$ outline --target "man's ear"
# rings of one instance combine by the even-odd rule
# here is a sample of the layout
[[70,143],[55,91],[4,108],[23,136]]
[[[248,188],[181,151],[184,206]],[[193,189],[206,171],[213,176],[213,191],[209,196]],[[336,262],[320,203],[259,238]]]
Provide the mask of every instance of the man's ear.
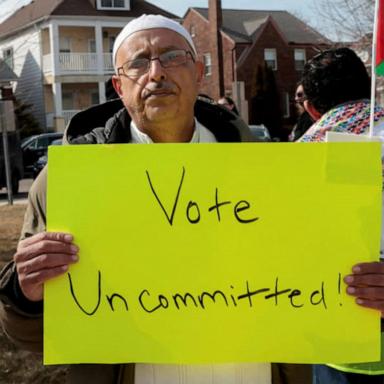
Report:
[[113,75],[112,78],[112,83],[114,88],[116,92],[119,96],[120,97],[122,97],[121,82],[120,77],[116,75]]
[[320,119],[322,115],[308,100],[305,100],[304,103],[304,109],[306,110],[313,120],[314,121],[316,121]]

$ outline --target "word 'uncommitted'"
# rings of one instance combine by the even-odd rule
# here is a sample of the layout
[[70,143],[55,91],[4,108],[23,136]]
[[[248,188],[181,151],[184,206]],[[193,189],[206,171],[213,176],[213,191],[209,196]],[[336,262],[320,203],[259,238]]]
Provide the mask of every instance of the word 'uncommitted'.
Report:
[[[158,311],[171,309],[182,310],[206,310],[215,305],[230,309],[234,309],[241,305],[245,305],[251,308],[257,305],[257,300],[269,300],[276,306],[284,300],[287,300],[290,306],[294,309],[299,309],[307,305],[318,306],[324,309],[327,309],[325,281],[320,281],[318,289],[306,293],[297,288],[281,288],[279,277],[275,277],[273,287],[264,287],[256,289],[252,288],[249,281],[245,281],[243,289],[237,289],[231,284],[226,291],[220,289],[209,291],[202,291],[198,293],[186,292],[182,293],[178,292],[166,294],[155,294],[147,289],[143,289],[137,296],[137,307],[148,313],[153,313]],[[105,294],[102,288],[102,274],[99,270],[96,288],[94,305],[90,308],[79,301],[74,285],[71,274],[68,273],[69,288],[71,296],[77,308],[87,315],[91,316],[95,314],[99,309],[103,299],[106,299],[107,308],[114,312],[116,309],[128,311],[130,309],[128,298],[117,292]],[[339,273],[338,280],[338,294],[340,294],[340,286],[341,276]]]
[[[152,192],[155,198],[166,217],[167,222],[172,226],[174,221],[174,219],[185,176],[186,171],[184,167],[183,168],[182,175],[174,201],[171,213],[166,210],[153,184],[149,171],[146,171],[147,179]],[[234,205],[233,212],[235,218],[239,223],[248,224],[257,221],[260,217],[245,217],[241,212],[248,210],[250,207],[250,203],[245,200],[240,200]],[[201,218],[201,212],[199,204],[197,202],[190,200],[186,208],[186,216],[188,221],[192,224],[196,224],[200,222]],[[219,200],[219,192],[217,187],[215,190],[214,204],[208,208],[208,212],[216,212],[218,222],[221,222],[221,207],[233,203],[230,201],[223,201]]]

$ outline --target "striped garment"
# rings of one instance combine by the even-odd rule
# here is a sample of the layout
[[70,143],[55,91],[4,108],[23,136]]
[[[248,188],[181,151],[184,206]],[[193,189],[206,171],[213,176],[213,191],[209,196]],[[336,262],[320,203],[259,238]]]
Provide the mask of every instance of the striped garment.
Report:
[[[360,100],[339,105],[325,113],[318,121],[314,123],[306,133],[297,141],[302,142],[320,142],[325,141],[325,136],[327,131],[355,134],[368,134],[370,122],[370,100]],[[384,136],[384,110],[382,107],[376,106],[375,111],[375,135]]]

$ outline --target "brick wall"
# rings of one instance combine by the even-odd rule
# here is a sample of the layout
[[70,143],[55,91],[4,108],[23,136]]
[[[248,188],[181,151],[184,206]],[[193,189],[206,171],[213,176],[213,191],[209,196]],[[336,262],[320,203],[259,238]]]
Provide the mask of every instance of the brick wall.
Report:
[[[305,49],[307,60],[317,53],[312,45],[296,45],[287,43],[276,29],[273,23],[269,22],[259,37],[251,52],[239,68],[237,73],[238,81],[245,81],[245,93],[247,100],[251,100],[254,95],[255,72],[258,65],[264,65],[264,49],[271,48],[276,49],[277,63],[277,69],[274,74],[278,92],[280,96],[281,107],[283,110],[283,102],[286,92],[289,96],[289,117],[283,119],[283,124],[287,130],[295,123],[296,117],[296,112],[294,102],[294,96],[297,84],[301,77],[302,72],[295,69],[295,62],[294,55],[295,49]],[[252,111],[250,106],[249,115],[251,123],[252,121]]]
[[[206,20],[196,12],[194,10],[190,10],[187,14],[183,22],[184,27],[191,33],[192,29],[194,33],[193,39],[200,58],[203,61],[203,55],[211,52],[210,45],[210,33],[208,20]],[[232,51],[235,47],[234,42],[223,34],[222,34],[224,65],[224,84],[225,90],[229,92],[232,90],[233,74]],[[215,99],[218,97],[218,84],[213,82],[212,76],[208,76],[203,79],[201,86],[200,92],[209,96]],[[212,71],[216,70],[212,67]]]

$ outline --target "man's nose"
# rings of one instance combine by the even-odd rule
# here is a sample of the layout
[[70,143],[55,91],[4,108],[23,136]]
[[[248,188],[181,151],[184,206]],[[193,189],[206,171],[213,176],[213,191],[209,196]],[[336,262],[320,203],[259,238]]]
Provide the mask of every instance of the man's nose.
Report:
[[166,71],[163,67],[159,59],[157,58],[156,58],[149,63],[150,67],[149,68],[149,76],[151,80],[157,81],[164,80],[166,77]]

